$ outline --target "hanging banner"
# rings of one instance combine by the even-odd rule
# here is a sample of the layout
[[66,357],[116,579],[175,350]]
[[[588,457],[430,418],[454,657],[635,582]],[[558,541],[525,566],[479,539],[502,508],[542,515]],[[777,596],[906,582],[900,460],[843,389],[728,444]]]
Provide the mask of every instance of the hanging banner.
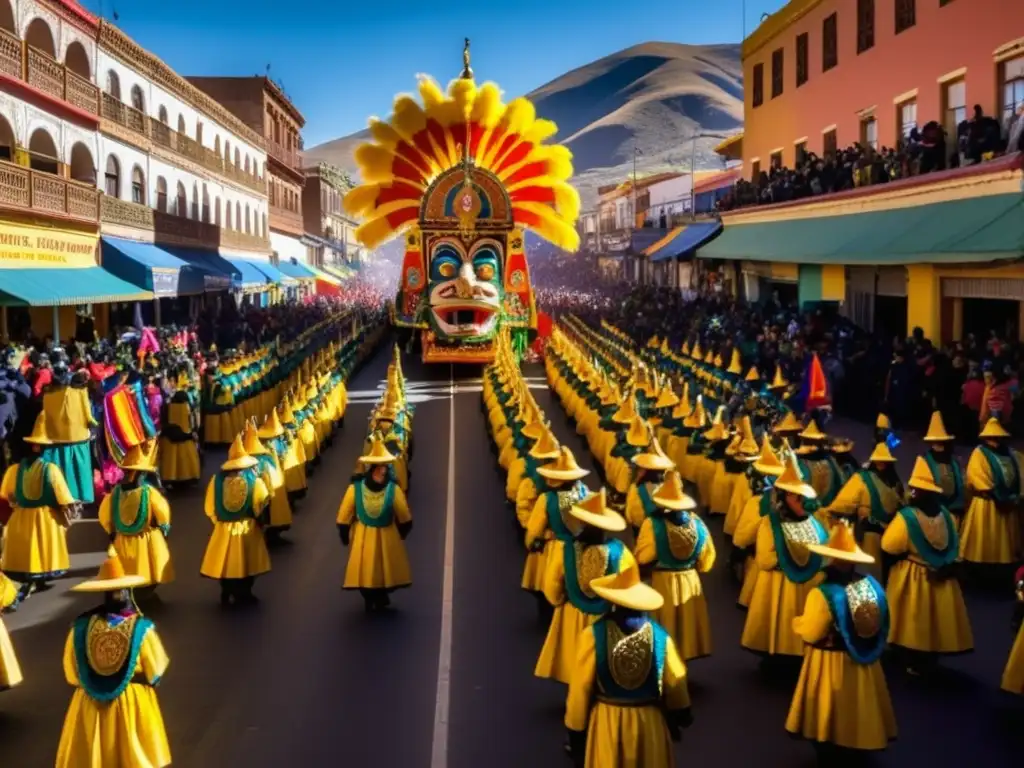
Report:
[[96,251],[99,238],[97,234],[91,234],[0,222],[0,269],[59,269],[97,267]]

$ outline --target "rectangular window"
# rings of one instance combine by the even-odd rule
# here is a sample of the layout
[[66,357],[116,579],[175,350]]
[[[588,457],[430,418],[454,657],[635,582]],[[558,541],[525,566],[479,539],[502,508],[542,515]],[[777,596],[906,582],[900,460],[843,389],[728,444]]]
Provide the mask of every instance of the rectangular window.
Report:
[[166,213],[167,211],[167,193],[165,188],[158,188],[157,195],[157,210]]
[[144,204],[144,190],[141,181],[133,178],[132,185],[132,201],[137,204]]
[[805,141],[795,145],[795,165],[797,169],[803,166],[807,159],[807,142]]
[[754,64],[753,71],[752,102],[752,107],[757,107],[763,104],[763,88],[764,68],[762,63]]
[[105,193],[109,196],[116,198],[119,197],[119,178],[117,173],[106,172],[105,177]]
[[753,161],[751,168],[751,183],[757,184],[761,173],[760,161]]
[[834,159],[837,152],[837,134],[835,129],[831,129],[823,134],[823,154],[825,157]]
[[875,5],[874,0],[858,0],[857,11],[857,53],[859,54],[869,50],[874,47],[875,41]]
[[864,146],[869,146],[873,149],[878,150],[878,130],[877,121],[874,116],[861,119],[860,143]]
[[943,84],[944,117],[943,124],[949,138],[952,139],[957,136],[957,127],[967,118],[966,105],[966,82],[961,80]]
[[770,159],[770,168],[773,170],[780,170],[783,166],[783,153],[780,151],[771,154]]
[[917,107],[916,100],[911,100],[898,105],[897,109],[899,128],[899,134],[898,139],[902,140],[907,138],[913,129],[917,127]]
[[1009,128],[1017,112],[1024,104],[1024,55],[1017,58],[1004,62],[1002,66],[1003,70],[1002,119],[1004,130]]
[[916,25],[916,0],[896,0],[895,5],[895,34],[899,34],[904,31]]
[[784,49],[777,49],[772,54],[772,74],[771,95],[773,99],[782,95],[784,87]]
[[838,31],[837,14],[833,13],[823,21],[822,71],[826,72],[838,65]]
[[796,87],[799,87],[807,82],[809,75],[809,68],[808,64],[809,54],[809,38],[808,33],[801,33],[796,40]]

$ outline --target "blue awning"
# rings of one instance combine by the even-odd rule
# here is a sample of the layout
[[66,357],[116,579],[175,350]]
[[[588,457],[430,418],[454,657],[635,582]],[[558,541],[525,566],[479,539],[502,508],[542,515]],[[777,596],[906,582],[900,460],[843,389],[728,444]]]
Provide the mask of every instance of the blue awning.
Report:
[[292,285],[296,282],[294,279],[285,274],[268,260],[245,259],[266,276],[271,283],[283,285]]
[[205,291],[204,275],[207,271],[177,257],[155,244],[111,237],[101,237],[103,268],[125,281],[145,290],[151,290],[157,297],[199,294]]
[[292,278],[299,280],[315,280],[316,275],[304,266],[299,264],[294,259],[286,259],[279,262],[278,267],[280,271]]
[[0,269],[0,306],[69,306],[102,303],[127,302],[153,299],[153,293],[133,285],[98,266],[63,269],[58,268]]
[[247,290],[256,289],[265,290],[270,281],[266,274],[259,269],[254,262],[239,257],[229,256],[221,257],[230,264],[239,276],[239,284],[242,289]]
[[717,221],[710,221],[691,224],[673,229],[667,236],[647,249],[644,254],[653,262],[657,262],[676,258],[692,252],[717,235],[721,230],[721,223]]
[[240,275],[236,269],[224,258],[216,252],[162,244],[161,249],[201,271],[203,275],[205,290],[210,291],[228,290],[239,283]]

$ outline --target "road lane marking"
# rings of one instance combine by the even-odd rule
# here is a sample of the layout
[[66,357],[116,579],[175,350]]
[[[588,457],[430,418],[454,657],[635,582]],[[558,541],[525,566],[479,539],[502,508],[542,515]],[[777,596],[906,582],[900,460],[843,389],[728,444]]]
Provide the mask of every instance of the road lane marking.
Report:
[[449,385],[449,447],[448,462],[442,600],[442,607],[436,701],[431,762],[431,768],[448,768],[448,745],[451,687],[451,672],[453,629],[454,544],[455,524],[455,395],[458,390],[454,377],[454,368],[452,366]]

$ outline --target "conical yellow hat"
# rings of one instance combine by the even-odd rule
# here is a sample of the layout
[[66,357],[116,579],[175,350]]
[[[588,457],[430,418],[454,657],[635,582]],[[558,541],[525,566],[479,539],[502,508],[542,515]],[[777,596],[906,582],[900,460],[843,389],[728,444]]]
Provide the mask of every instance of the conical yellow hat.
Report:
[[752,366],[748,371],[744,378],[748,382],[756,382],[760,380],[760,375],[756,366]]
[[788,387],[789,383],[783,375],[781,365],[776,365],[776,367],[771,387],[771,389],[780,389]]
[[979,438],[984,439],[992,439],[1009,438],[1011,435],[1002,426],[996,418],[990,418],[983,429],[979,434]]
[[773,429],[773,434],[794,433],[798,433],[804,431],[804,426],[792,411],[788,411],[783,419]]
[[229,449],[227,460],[220,467],[224,471],[244,470],[255,466],[259,463],[257,459],[248,454],[243,444],[242,435],[237,435]]
[[813,487],[806,483],[802,478],[797,461],[796,456],[789,456],[785,462],[783,471],[774,484],[775,488],[802,496],[806,498],[816,498],[817,495]]
[[35,420],[32,432],[29,436],[23,438],[24,442],[39,445],[50,445],[54,443],[47,434],[46,421],[45,413],[40,412]]
[[876,419],[875,428],[881,430],[892,430],[892,425],[888,416],[883,413],[879,413]]
[[270,411],[270,413],[265,419],[262,426],[257,431],[258,437],[262,439],[271,439],[276,438],[284,434],[284,428],[281,422],[276,409]]
[[940,411],[936,410],[931,416],[927,433],[922,440],[929,442],[942,442],[955,440],[955,438],[947,433],[942,416]]
[[632,457],[632,462],[637,466],[643,469],[657,471],[664,471],[674,468],[675,464],[664,452],[660,444],[653,434],[649,434],[649,440],[645,451]]
[[124,471],[157,472],[155,457],[157,446],[156,440],[143,442],[129,449],[119,467]]
[[739,376],[742,372],[742,368],[740,354],[738,348],[733,347],[731,361],[727,373]]
[[647,426],[643,419],[639,416],[635,416],[630,425],[626,435],[626,440],[629,445],[647,448],[650,441],[650,434]]
[[637,415],[632,395],[627,396],[618,409],[611,417],[611,421],[621,424],[631,424]]
[[94,578],[70,587],[71,591],[83,593],[96,593],[113,592],[142,586],[148,583],[145,577],[138,575],[128,575],[115,549],[111,545],[107,552],[107,559],[101,564],[97,574]]
[[680,398],[676,395],[671,386],[666,384],[661,389],[654,405],[656,409],[668,408],[676,405],[680,402]]
[[671,468],[666,474],[663,482],[653,491],[652,500],[657,506],[674,511],[682,511],[694,509],[697,505],[695,500],[685,493],[681,476],[677,470]]
[[942,489],[934,480],[933,474],[926,460],[919,455],[916,459],[911,476],[908,482],[908,487],[930,492],[935,493],[942,493]]
[[808,544],[807,549],[824,557],[855,563],[870,564],[875,562],[874,558],[865,552],[858,546],[849,522],[841,519],[833,527],[827,543],[823,545],[813,544]]
[[723,421],[725,410],[725,406],[719,406],[713,419],[711,426],[704,434],[704,438],[709,441],[718,441],[728,439],[729,436]]
[[559,446],[552,432],[548,429],[545,429],[535,444],[529,449],[528,453],[532,458],[539,459],[556,459],[559,455]]
[[736,454],[750,458],[750,460],[754,460],[760,455],[761,451],[754,437],[751,420],[749,415],[744,415],[740,421],[739,430],[737,435],[740,439],[736,446]]
[[552,462],[538,468],[537,473],[543,477],[554,480],[565,481],[577,480],[588,475],[589,471],[582,468],[578,465],[569,447],[561,446],[557,459]]
[[723,360],[720,354],[716,354],[713,359],[712,362],[713,367],[717,369],[723,367]]
[[269,453],[268,448],[259,440],[258,431],[252,422],[248,422],[244,430],[243,444],[246,451],[250,456],[264,455]]
[[622,516],[607,506],[606,492],[603,487],[599,492],[590,494],[570,508],[569,512],[575,519],[587,525],[611,532],[620,532],[626,530],[626,521]]
[[707,423],[707,416],[703,404],[702,396],[698,395],[694,408],[684,419],[684,426],[688,428],[697,429],[703,429]]
[[802,440],[817,441],[822,441],[826,439],[826,435],[819,429],[816,422],[812,419],[811,419],[807,426],[800,432],[799,436]]
[[659,610],[664,604],[664,599],[661,594],[643,582],[638,567],[634,564],[619,573],[593,579],[590,583],[590,589],[600,597],[617,606],[640,612],[651,612]]
[[689,382],[684,384],[682,397],[672,411],[672,417],[678,419],[683,419],[692,412],[693,408],[690,402],[689,393]]
[[895,463],[896,459],[892,454],[888,446],[885,442],[879,442],[874,449],[872,453],[868,458],[868,462],[873,463]]
[[754,461],[753,466],[756,471],[762,474],[777,477],[783,474],[784,466],[772,448],[769,440],[766,436],[762,445],[760,456]]
[[689,357],[690,355],[690,346],[688,341],[684,340],[684,341],[681,347],[681,351],[682,355]]
[[368,454],[359,457],[358,461],[363,464],[389,464],[395,461],[395,456],[390,453],[385,445],[384,441],[380,436],[375,434],[371,439],[371,446]]
[[701,349],[699,341],[694,344],[691,354],[691,357],[699,361],[703,360],[704,353]]

